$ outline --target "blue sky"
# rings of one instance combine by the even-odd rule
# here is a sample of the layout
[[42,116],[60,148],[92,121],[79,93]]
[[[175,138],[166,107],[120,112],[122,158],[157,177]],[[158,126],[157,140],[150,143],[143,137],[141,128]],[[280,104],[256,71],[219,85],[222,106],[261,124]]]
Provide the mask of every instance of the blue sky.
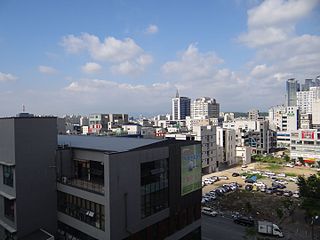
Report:
[[274,0],[260,1],[256,0],[152,1],[137,1],[123,0],[106,1],[62,0],[50,1],[30,0],[26,1],[2,0],[0,6],[0,116],[9,116],[21,111],[21,104],[26,105],[27,111],[39,114],[87,114],[95,112],[161,113],[171,112],[170,100],[178,88],[181,95],[193,98],[208,96],[216,99],[220,103],[222,111],[247,111],[252,108],[267,110],[270,106],[283,103],[285,84],[285,79],[293,77],[302,80],[320,75],[320,5],[318,0]]

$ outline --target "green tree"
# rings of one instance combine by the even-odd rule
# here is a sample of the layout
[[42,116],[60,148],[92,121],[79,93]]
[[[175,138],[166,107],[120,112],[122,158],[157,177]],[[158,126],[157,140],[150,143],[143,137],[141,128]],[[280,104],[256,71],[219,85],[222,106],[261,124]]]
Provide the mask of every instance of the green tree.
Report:
[[307,178],[300,176],[299,176],[298,180],[298,184],[300,195],[302,198],[302,206],[306,211],[307,215],[310,217],[318,215],[319,217],[320,213],[320,176],[318,176],[314,174],[315,175],[312,175]]

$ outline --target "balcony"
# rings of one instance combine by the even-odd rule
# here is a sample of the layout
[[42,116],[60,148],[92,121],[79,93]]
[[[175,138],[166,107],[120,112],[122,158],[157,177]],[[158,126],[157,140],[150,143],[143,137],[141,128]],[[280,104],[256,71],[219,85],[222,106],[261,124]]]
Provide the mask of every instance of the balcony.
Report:
[[84,190],[99,194],[104,195],[105,191],[104,189],[104,185],[100,182],[90,181],[81,179],[73,178],[61,177],[61,179],[58,179],[58,182],[63,184],[71,186]]

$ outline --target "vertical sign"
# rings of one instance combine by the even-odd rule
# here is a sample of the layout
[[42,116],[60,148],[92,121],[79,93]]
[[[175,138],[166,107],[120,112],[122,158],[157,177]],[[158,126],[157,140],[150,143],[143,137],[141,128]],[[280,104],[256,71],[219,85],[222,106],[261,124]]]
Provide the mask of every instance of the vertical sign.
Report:
[[201,188],[201,167],[202,169],[201,162],[201,145],[199,144],[195,144],[197,145],[192,145],[181,147],[181,194],[182,196]]

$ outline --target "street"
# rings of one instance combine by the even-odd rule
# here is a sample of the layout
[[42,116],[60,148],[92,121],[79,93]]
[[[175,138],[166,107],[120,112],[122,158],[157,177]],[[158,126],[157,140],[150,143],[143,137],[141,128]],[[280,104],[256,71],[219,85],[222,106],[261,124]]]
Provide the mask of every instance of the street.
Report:
[[245,235],[245,231],[246,227],[236,224],[232,221],[232,219],[221,217],[222,216],[213,217],[202,215],[202,240],[237,240],[242,239]]

